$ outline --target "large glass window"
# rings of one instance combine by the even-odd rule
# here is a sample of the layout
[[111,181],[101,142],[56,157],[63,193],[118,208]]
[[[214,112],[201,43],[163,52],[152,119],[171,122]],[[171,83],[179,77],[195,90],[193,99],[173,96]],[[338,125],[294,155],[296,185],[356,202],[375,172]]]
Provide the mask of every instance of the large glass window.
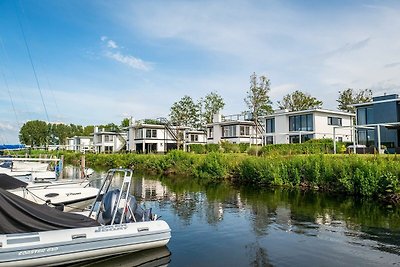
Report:
[[236,135],[236,125],[231,125],[229,126],[224,126],[223,129],[222,134],[223,132],[223,137],[235,137]]
[[137,129],[135,132],[135,139],[142,139],[143,137],[143,129]]
[[[313,134],[307,134],[305,135],[301,135],[301,142],[303,143],[311,139],[313,139]],[[292,143],[299,143],[299,135],[293,135],[289,136],[289,142]]]
[[275,131],[275,118],[270,118],[272,119],[266,119],[266,132],[269,133],[274,133]]
[[370,146],[374,146],[375,135],[375,131],[373,130],[358,130],[358,143],[363,145]]
[[374,119],[373,108],[371,107],[366,107],[362,108],[358,108],[357,111],[357,124],[360,125],[364,125],[374,123]]
[[311,114],[306,114],[304,115],[290,116],[289,119],[289,131],[313,131],[313,115]]

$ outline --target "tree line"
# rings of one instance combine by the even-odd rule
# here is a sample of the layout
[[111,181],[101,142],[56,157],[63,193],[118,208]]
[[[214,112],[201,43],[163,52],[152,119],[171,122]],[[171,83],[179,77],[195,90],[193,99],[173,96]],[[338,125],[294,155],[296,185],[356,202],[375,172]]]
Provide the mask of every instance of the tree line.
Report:
[[[204,97],[197,101],[195,101],[188,95],[183,96],[180,100],[172,104],[170,108],[169,119],[172,124],[178,126],[185,126],[198,129],[203,128],[205,124],[213,122],[213,115],[221,111],[225,105],[223,98],[216,91],[212,91]],[[21,128],[19,134],[19,139],[21,143],[32,146],[61,145],[65,145],[68,137],[79,136],[90,136],[94,131],[94,125],[85,126],[70,124],[47,123],[43,121],[33,120],[25,123]],[[245,113],[249,113],[257,126],[259,117],[273,113],[272,102],[269,95],[270,91],[270,81],[265,75],[257,76],[254,72],[250,77],[250,86],[245,96],[244,101],[248,109]],[[323,102],[305,92],[296,89],[295,91],[284,96],[277,104],[279,109],[285,109],[291,111],[297,111],[323,107]],[[355,112],[355,108],[351,105],[358,103],[364,103],[372,100],[372,90],[368,89],[356,89],[348,88],[340,92],[337,101],[339,110],[349,112]],[[128,127],[131,121],[127,118],[124,118],[119,125],[112,123],[98,126],[103,129],[118,132],[124,127]],[[151,123],[157,121],[152,119],[145,119],[144,123]]]
[[[176,125],[198,128],[206,123],[211,123],[213,114],[220,112],[225,105],[223,98],[214,91],[196,103],[190,96],[186,95],[172,105],[169,116],[172,123]],[[269,95],[270,89],[270,80],[265,76],[257,76],[254,72],[250,77],[250,86],[244,99],[246,105],[248,109],[242,113],[249,113],[257,126],[259,117],[273,113],[272,102]],[[297,111],[318,108],[322,108],[323,101],[319,100],[308,93],[296,90],[286,95],[279,101],[277,101],[278,108],[282,110]],[[342,111],[355,113],[353,104],[369,102],[372,100],[372,89],[356,89],[348,88],[342,91],[339,91],[339,95],[336,101],[338,102],[338,109]]]

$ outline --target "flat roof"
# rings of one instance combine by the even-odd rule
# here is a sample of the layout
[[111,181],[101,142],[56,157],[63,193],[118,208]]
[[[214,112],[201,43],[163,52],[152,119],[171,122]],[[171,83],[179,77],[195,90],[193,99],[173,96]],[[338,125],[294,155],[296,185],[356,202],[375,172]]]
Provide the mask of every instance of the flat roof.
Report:
[[324,113],[339,115],[355,117],[355,114],[353,113],[349,113],[347,112],[334,110],[324,109],[316,108],[318,109],[311,109],[298,111],[294,111],[276,110],[273,114],[262,116],[259,117],[262,118],[267,118],[279,116],[289,115],[293,115],[307,113],[313,113],[317,112]]

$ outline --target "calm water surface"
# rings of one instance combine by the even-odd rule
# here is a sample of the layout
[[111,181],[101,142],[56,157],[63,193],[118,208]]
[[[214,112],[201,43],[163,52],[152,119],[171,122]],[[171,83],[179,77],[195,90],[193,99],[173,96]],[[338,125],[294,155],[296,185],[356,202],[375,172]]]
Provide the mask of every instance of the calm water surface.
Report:
[[[381,205],[379,203],[340,196],[335,196],[319,193],[278,189],[270,190],[262,190],[255,188],[234,188],[228,185],[201,185],[194,179],[171,178],[157,179],[136,175],[133,180],[132,192],[147,208],[151,207],[154,213],[161,215],[163,220],[167,221],[172,230],[172,237],[167,248],[126,255],[122,259],[114,258],[107,259],[103,266],[143,266],[145,261],[147,266],[295,266],[400,266],[400,209]],[[101,266],[98,262],[91,265]]]

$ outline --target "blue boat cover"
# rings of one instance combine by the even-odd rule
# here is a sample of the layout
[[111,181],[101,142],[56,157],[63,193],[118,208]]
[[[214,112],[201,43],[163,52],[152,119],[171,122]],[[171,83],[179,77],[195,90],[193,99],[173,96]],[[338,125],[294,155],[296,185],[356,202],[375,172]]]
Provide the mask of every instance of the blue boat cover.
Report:
[[13,150],[24,149],[26,148],[25,145],[21,144],[11,145],[2,144],[4,145],[0,145],[0,150]]

